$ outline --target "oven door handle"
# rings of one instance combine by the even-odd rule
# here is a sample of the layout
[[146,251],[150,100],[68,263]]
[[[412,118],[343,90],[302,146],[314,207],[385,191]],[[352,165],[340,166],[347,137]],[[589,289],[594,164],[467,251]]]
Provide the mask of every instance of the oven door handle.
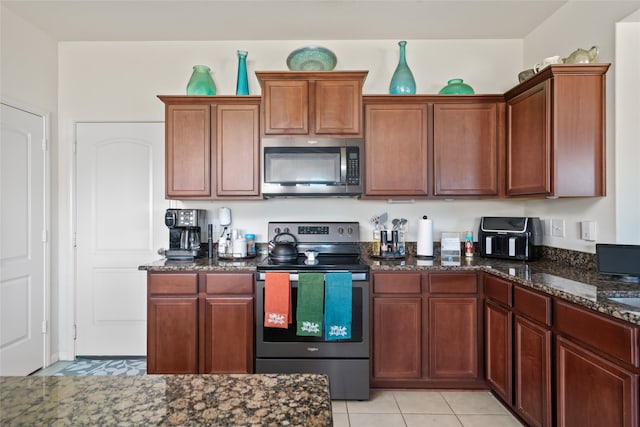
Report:
[[[367,275],[367,273],[353,273],[352,276],[352,280],[355,281],[364,281],[368,280]],[[289,276],[289,280],[293,282],[297,282],[299,279],[299,274],[297,273],[290,273]],[[258,275],[258,281],[264,281],[266,278],[266,273],[264,272],[259,272]],[[330,272],[325,272],[328,273]]]

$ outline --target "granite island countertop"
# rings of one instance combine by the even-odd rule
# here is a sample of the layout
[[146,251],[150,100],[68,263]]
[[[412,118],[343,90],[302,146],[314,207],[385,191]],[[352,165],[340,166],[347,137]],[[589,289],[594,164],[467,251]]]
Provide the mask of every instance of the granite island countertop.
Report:
[[[640,297],[640,284],[626,282],[609,276],[601,275],[591,269],[572,267],[559,262],[546,260],[534,261],[516,261],[476,256],[469,258],[462,257],[459,263],[447,264],[438,257],[429,259],[408,255],[404,259],[394,260],[381,259],[368,256],[364,250],[362,259],[370,266],[372,273],[383,271],[411,271],[434,270],[452,271],[461,270],[481,270],[518,283],[522,285],[569,301],[628,322],[640,325],[640,309],[611,301],[609,297]],[[265,259],[266,255],[259,255],[255,258],[234,260],[220,259],[198,259],[194,261],[171,261],[163,259],[139,266],[140,270],[160,272],[198,271],[223,272],[235,271],[242,272],[255,272],[257,266]]]
[[137,426],[141,425],[172,426],[332,426],[332,416],[328,377],[315,374],[253,374],[249,375],[157,375],[135,376],[50,376],[0,377],[0,425],[5,426],[43,425],[50,426]]

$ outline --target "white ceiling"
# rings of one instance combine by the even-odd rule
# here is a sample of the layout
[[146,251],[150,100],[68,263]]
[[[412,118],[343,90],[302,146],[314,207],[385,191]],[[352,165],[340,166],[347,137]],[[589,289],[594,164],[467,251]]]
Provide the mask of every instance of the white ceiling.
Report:
[[480,0],[418,1],[396,0],[180,0],[159,1],[155,0],[86,0],[62,1],[2,0],[2,4],[19,16],[41,29],[58,41],[200,41],[223,40],[365,40],[388,39],[488,39],[523,38],[568,1],[526,0],[510,0],[488,1]]

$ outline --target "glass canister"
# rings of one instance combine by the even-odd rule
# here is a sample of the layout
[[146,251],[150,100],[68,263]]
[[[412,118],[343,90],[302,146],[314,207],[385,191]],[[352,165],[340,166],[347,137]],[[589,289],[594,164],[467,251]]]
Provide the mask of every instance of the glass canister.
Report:
[[211,69],[207,66],[203,65],[194,65],[192,74],[187,86],[187,95],[216,95],[216,87],[210,73]]
[[439,91],[439,94],[461,94],[459,95],[468,94],[475,94],[474,89],[469,85],[463,82],[463,79],[457,78],[448,81],[448,84]]
[[247,233],[249,234],[245,234],[245,238],[247,247],[247,256],[255,256],[256,254],[255,238],[255,234]]

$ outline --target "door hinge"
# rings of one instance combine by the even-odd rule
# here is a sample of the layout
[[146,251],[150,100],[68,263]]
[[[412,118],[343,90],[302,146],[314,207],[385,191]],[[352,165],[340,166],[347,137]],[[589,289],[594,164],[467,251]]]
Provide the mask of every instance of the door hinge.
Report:
[[73,233],[72,242],[72,247],[75,248],[77,247],[77,233],[75,232]]
[[73,340],[76,340],[77,338],[77,329],[76,324],[73,324],[72,327],[72,336]]
[[48,142],[46,138],[43,138],[42,143],[42,151],[47,151],[48,143],[46,142]]
[[43,230],[42,233],[42,241],[43,243],[47,243],[48,241],[48,232],[47,230]]
[[42,323],[42,334],[47,334],[48,330],[48,327],[47,322],[45,319]]

